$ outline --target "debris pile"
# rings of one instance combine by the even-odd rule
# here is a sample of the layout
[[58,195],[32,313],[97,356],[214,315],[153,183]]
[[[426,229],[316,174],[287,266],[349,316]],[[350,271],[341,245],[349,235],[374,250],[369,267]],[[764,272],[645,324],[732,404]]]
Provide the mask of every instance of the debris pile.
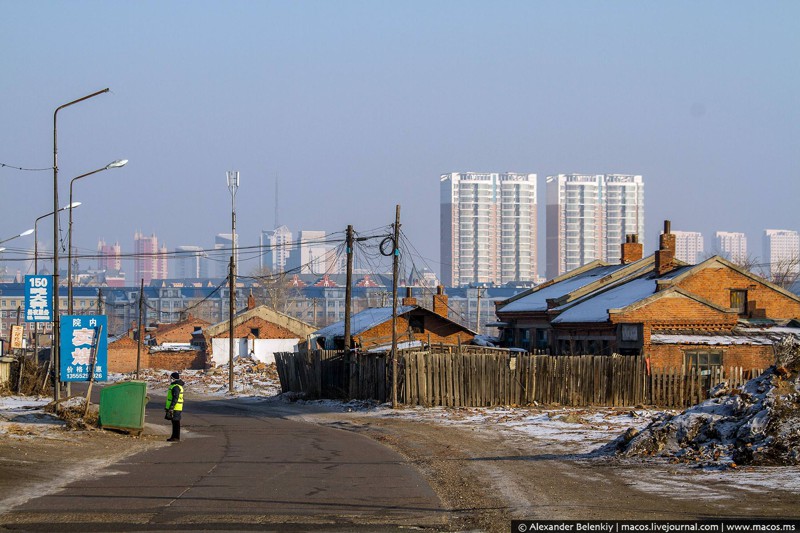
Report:
[[739,465],[761,465],[772,466],[800,464],[800,357],[800,344],[790,336],[778,345],[778,365],[772,367],[759,376],[747,382],[741,389],[731,388],[724,382],[711,391],[711,398],[676,415],[662,414],[640,432],[631,429],[608,445],[618,453],[626,457],[655,456],[670,458],[674,463],[695,463],[708,466],[723,465],[735,468]]
[[72,429],[97,429],[99,426],[99,406],[90,403],[88,411],[86,407],[86,399],[81,396],[73,396],[51,402],[44,406],[44,411],[55,415],[66,423],[67,428]]
[[[261,396],[272,396],[280,394],[281,390],[275,363],[267,364],[248,358],[238,358],[234,364],[234,394],[238,395]],[[227,364],[205,370],[180,370],[181,378],[185,383],[188,394],[229,394],[229,369]],[[148,382],[148,389],[165,390],[170,382],[169,374],[175,370],[142,369],[139,374],[139,379]],[[114,376],[116,381],[122,381],[136,379],[135,372]]]

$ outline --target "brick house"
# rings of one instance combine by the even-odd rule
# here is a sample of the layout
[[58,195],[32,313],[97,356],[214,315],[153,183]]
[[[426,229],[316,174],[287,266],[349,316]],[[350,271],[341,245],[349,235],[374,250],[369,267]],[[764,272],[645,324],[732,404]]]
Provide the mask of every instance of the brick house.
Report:
[[[397,321],[398,343],[416,343],[470,344],[476,333],[448,318],[448,297],[444,292],[443,287],[439,286],[433,298],[433,311],[419,306],[411,293],[411,288],[407,289],[407,295],[397,308]],[[392,342],[392,321],[393,311],[391,307],[367,308],[351,316],[351,345],[361,350],[368,350],[390,346]],[[344,345],[344,321],[339,321],[313,333],[311,340],[315,347],[325,349],[342,349]]]
[[[314,327],[304,322],[265,305],[255,306],[255,301],[251,293],[248,299],[248,307],[234,316],[234,357],[248,356],[266,363],[274,363],[274,352],[293,351],[298,342],[305,342],[314,331]],[[208,362],[219,365],[229,362],[229,338],[230,322],[226,320],[204,328],[201,336],[205,339]]]
[[646,354],[655,368],[693,366],[706,370],[716,366],[754,368],[765,368],[773,363],[772,339],[744,327],[750,320],[757,319],[779,323],[800,317],[800,298],[716,255],[696,265],[686,265],[674,259],[675,238],[666,221],[659,248],[651,257],[641,259],[641,245],[629,237],[623,247],[623,265],[593,263],[499,304],[496,312],[503,328],[503,337],[507,345],[528,349],[541,349],[556,355],[577,353],[600,354]]

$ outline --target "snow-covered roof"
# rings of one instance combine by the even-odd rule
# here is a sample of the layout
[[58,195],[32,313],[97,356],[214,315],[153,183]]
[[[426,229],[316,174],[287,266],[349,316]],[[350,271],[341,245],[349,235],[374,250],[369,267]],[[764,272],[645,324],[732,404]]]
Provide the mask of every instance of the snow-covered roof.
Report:
[[772,345],[773,341],[766,337],[760,336],[730,335],[701,335],[667,334],[651,334],[651,344],[675,344],[698,345]]
[[551,322],[555,323],[569,323],[604,322],[608,320],[608,310],[623,308],[648,297],[655,293],[657,288],[656,279],[651,274],[643,277],[631,280],[604,292],[594,293],[576,303],[572,303],[562,307],[568,307]]
[[599,266],[561,281],[534,291],[510,303],[497,310],[501,312],[531,312],[547,310],[547,300],[557,298],[566,295],[617,271],[627,266],[620,264],[615,265]]
[[[382,307],[380,308],[369,308],[362,311],[351,316],[351,335],[357,335],[391,319],[392,315],[392,307]],[[313,335],[321,337],[335,337],[344,335],[344,321],[340,321],[329,325],[315,332]],[[397,306],[397,312],[398,316],[416,308],[416,306]]]

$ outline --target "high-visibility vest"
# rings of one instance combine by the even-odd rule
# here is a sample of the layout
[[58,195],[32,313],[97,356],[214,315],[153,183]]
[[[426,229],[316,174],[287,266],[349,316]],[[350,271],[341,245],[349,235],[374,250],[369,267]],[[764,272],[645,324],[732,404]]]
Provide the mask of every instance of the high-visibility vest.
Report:
[[169,409],[173,399],[174,389],[178,388],[178,392],[177,401],[173,408],[176,411],[182,411],[183,407],[183,394],[184,390],[182,386],[177,383],[170,385],[167,393],[166,404],[166,409]]

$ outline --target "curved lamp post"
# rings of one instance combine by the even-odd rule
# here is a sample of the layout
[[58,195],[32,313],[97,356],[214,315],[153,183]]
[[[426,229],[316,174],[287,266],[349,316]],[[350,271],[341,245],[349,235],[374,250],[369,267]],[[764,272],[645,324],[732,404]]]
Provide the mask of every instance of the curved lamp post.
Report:
[[10,241],[14,239],[32,234],[35,230],[35,228],[32,228],[12,237],[6,239],[0,240],[0,244]]
[[[60,365],[59,342],[60,327],[59,298],[58,292],[59,280],[58,264],[59,260],[58,249],[59,217],[54,215],[53,229],[54,251],[54,275],[53,316],[53,345],[55,381],[54,386],[54,400],[60,400]],[[102,94],[109,92],[109,87],[62,105],[55,109],[53,116],[53,211],[58,212],[58,179],[57,136],[57,117],[60,110]]]
[[[38,274],[38,222],[42,219],[55,214],[55,213],[80,206],[82,202],[74,202],[55,211],[43,215],[35,219],[34,230],[34,274]],[[38,340],[39,322],[36,322],[34,326],[34,350],[35,356],[38,361]],[[57,243],[54,243],[54,248],[57,248]],[[52,365],[52,355],[51,357],[51,367]],[[51,347],[51,355],[52,353],[52,345]]]
[[116,160],[103,167],[81,175],[74,178],[70,181],[70,194],[68,233],[68,301],[68,314],[73,315],[73,293],[72,270],[72,230],[73,222],[72,211],[73,185],[75,181],[100,172],[114,168],[119,168],[125,166],[129,160]]

